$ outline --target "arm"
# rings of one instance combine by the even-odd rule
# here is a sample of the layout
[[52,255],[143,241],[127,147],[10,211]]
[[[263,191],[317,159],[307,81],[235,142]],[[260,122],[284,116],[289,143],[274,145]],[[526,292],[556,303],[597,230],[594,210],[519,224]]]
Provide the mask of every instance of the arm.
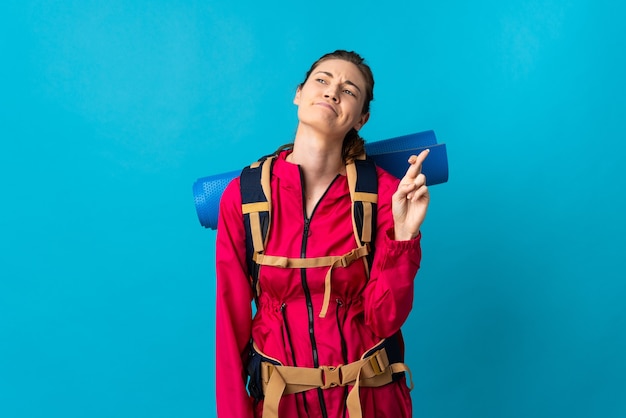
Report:
[[215,361],[216,373],[217,410],[220,417],[252,417],[252,402],[245,388],[245,365],[248,355],[248,345],[251,333],[252,317],[251,305],[252,294],[247,273],[245,243],[245,235],[241,210],[241,201],[238,178],[229,184],[222,197],[220,204],[216,249],[216,266],[217,280],[216,303],[216,357]]
[[389,337],[398,331],[407,318],[412,308],[414,289],[414,279],[421,261],[420,234],[419,229],[424,219],[429,200],[424,176],[420,174],[422,161],[427,155],[427,151],[417,157],[413,156],[409,161],[411,165],[401,182],[389,180],[389,175],[379,175],[379,195],[376,251],[369,281],[364,291],[365,321],[375,334],[382,338]]

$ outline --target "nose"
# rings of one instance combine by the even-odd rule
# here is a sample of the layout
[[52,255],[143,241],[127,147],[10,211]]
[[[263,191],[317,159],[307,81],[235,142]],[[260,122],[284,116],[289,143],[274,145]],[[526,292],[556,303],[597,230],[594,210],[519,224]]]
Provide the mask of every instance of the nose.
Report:
[[339,97],[338,88],[331,85],[329,85],[326,90],[324,96],[325,97],[330,99],[334,102],[336,103],[339,101]]

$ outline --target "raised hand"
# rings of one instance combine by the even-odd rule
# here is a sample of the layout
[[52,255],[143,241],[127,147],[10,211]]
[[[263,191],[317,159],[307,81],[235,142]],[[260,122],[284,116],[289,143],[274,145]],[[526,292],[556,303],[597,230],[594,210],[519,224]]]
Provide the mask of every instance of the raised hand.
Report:
[[423,162],[428,155],[429,150],[424,150],[418,156],[412,155],[408,161],[410,165],[405,175],[400,182],[397,189],[392,198],[392,209],[394,222],[395,240],[408,240],[417,236],[426,214],[430,199],[425,176],[421,171]]

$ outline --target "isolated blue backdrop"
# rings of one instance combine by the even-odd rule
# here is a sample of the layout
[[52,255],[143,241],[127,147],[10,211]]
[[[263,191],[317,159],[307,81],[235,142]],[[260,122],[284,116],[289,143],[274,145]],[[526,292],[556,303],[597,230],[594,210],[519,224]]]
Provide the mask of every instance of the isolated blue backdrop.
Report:
[[190,188],[198,177],[234,170],[291,140],[296,122],[292,96],[310,63],[320,55],[337,48],[354,49],[368,58],[377,79],[371,119],[362,134],[370,141],[431,129],[449,146],[450,182],[432,188],[432,204],[423,232],[424,261],[416,283],[414,311],[404,328],[416,387],[412,395],[418,417],[626,417],[626,289],[623,259],[626,254],[624,149],[626,108],[624,7],[618,2],[590,0],[552,1],[515,0],[367,2],[147,1],[5,1],[0,6],[0,139],[0,417],[205,417],[214,415],[214,232],[199,227]]

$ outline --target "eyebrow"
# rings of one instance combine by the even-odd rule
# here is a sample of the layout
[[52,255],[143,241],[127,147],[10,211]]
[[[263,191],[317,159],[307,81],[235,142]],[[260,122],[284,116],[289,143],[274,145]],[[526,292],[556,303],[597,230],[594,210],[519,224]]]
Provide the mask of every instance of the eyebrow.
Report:
[[[349,85],[354,86],[361,94],[361,90],[358,85],[349,80],[346,80],[345,83]],[[318,74],[321,73],[326,75],[331,78],[334,78],[333,74],[329,72],[325,71],[319,71],[314,74]]]

